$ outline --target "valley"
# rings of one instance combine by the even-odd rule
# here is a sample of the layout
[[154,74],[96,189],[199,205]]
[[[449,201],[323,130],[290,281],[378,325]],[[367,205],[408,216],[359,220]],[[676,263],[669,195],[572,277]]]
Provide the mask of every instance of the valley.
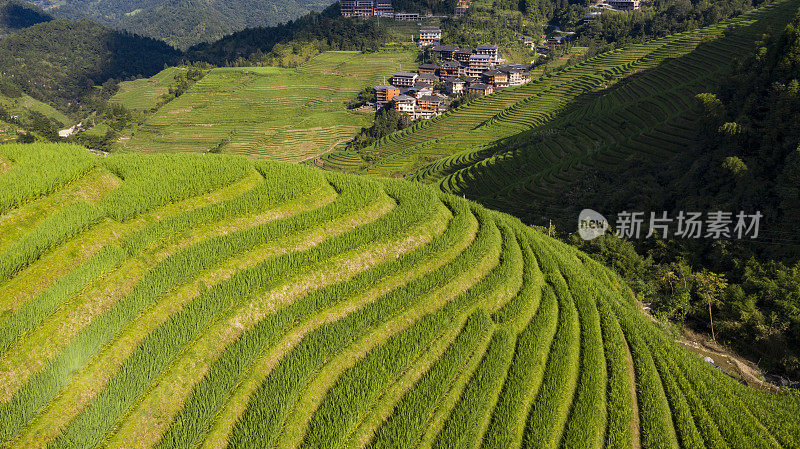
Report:
[[[318,55],[294,69],[251,67],[223,68],[214,69],[187,92],[150,115],[131,137],[122,136],[122,149],[145,152],[214,151],[295,162],[314,158],[355,135],[361,128],[371,123],[372,113],[345,109],[360,90],[380,82],[386,73],[393,73],[399,67],[412,68],[416,66],[414,55],[406,51],[388,51],[365,55],[358,52],[328,52]],[[110,100],[135,109],[145,99],[155,97],[162,89],[157,82],[144,84],[138,89],[120,92]],[[152,101],[140,105],[148,107]]]

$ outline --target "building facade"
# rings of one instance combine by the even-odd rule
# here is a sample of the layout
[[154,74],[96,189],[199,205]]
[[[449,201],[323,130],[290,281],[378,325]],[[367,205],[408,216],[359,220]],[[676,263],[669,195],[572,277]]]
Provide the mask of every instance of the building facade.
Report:
[[386,17],[394,17],[394,10],[392,6],[391,0],[340,0],[340,11],[342,16],[347,17],[356,17],[360,18],[377,16]]
[[466,71],[466,75],[472,77],[481,77],[482,73],[492,68],[495,62],[491,56],[486,55],[472,54],[469,59]]
[[441,29],[434,27],[423,27],[420,30],[419,44],[424,46],[429,45],[439,44],[441,40],[442,36]]
[[481,95],[487,95],[492,94],[494,90],[492,86],[482,83],[477,83],[469,86],[469,92]]
[[347,17],[370,17],[374,15],[375,7],[374,0],[342,0],[340,3],[340,8],[342,16]]
[[378,108],[381,108],[391,101],[397,96],[400,95],[400,89],[394,86],[388,85],[380,85],[375,87],[376,95],[376,103]]
[[399,95],[393,99],[393,103],[395,104],[395,108],[400,112],[408,115],[413,118],[416,105],[416,98],[406,95]]
[[607,0],[607,4],[615,10],[624,11],[629,11],[638,10],[640,6],[639,0]]
[[490,56],[493,62],[497,62],[499,59],[499,50],[497,46],[493,45],[479,45],[477,48],[476,54]]
[[374,9],[374,13],[376,16],[394,18],[394,11],[391,0],[375,0]]
[[530,73],[526,70],[514,68],[510,68],[506,69],[499,69],[508,74],[508,86],[519,86],[530,82],[531,78]]
[[396,72],[393,76],[391,81],[394,86],[401,87],[412,87],[415,83],[419,75],[413,72]]
[[454,61],[449,61],[442,64],[439,68],[439,76],[443,78],[451,77],[455,77],[459,76],[459,71],[462,65]]
[[463,93],[465,88],[465,82],[459,78],[447,78],[445,81],[445,87],[448,94],[453,95],[458,95]]
[[419,21],[420,17],[418,13],[395,13],[394,16],[395,20],[402,21]]

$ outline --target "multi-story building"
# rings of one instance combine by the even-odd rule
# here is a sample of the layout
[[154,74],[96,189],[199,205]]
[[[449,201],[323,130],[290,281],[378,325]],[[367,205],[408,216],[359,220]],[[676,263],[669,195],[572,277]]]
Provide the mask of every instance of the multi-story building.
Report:
[[623,11],[629,11],[638,10],[640,6],[640,0],[607,0],[607,4],[616,10]]
[[476,53],[479,55],[486,55],[491,57],[493,62],[497,62],[499,58],[499,51],[497,46],[493,45],[478,45]]
[[434,64],[422,64],[418,67],[418,71],[420,75],[435,75],[437,70],[440,67]]
[[439,80],[439,79],[436,75],[426,74],[422,74],[418,76],[417,81],[419,83],[424,83],[430,86],[432,86],[436,84]]
[[455,77],[459,76],[459,71],[461,67],[460,63],[453,61],[447,61],[439,67],[439,76],[443,78],[450,77]]
[[390,85],[380,85],[375,87],[376,95],[376,104],[379,109],[389,102],[392,101],[394,97],[400,95],[400,89],[394,86]]
[[527,83],[531,81],[530,73],[526,70],[518,68],[500,68],[499,70],[506,73],[508,77],[508,86],[517,86],[522,85]]
[[416,82],[414,86],[408,89],[404,94],[418,98],[427,95],[433,94],[433,87],[426,83],[420,82]]
[[486,84],[490,84],[497,87],[504,87],[508,86],[508,74],[502,71],[496,70],[489,70],[482,73],[482,79]]
[[474,53],[471,49],[463,48],[453,52],[453,59],[459,62],[463,63],[467,63],[471,57]]
[[342,0],[340,3],[340,8],[342,16],[347,17],[369,17],[374,16],[375,10],[375,5],[374,0]]
[[374,15],[382,17],[394,17],[394,11],[391,0],[375,0],[374,9]]
[[436,27],[422,27],[420,30],[420,34],[419,41],[420,45],[430,45],[437,44],[441,41],[442,35],[441,29]]
[[395,13],[394,16],[395,20],[402,21],[419,21],[420,17],[418,13],[406,13],[402,12],[404,13]]
[[484,71],[491,69],[493,66],[495,61],[490,55],[485,55],[473,54],[469,59],[466,71],[467,76],[476,77],[480,77]]
[[465,85],[465,81],[455,77],[445,79],[445,84],[446,92],[451,95],[458,95],[464,92]]
[[419,74],[412,72],[396,72],[392,78],[392,85],[399,87],[412,87],[416,81]]
[[444,99],[437,95],[426,95],[417,99],[417,107],[422,110],[426,111],[439,112],[444,105]]
[[393,101],[396,109],[400,112],[409,115],[413,120],[414,116],[414,112],[416,105],[416,98],[406,95],[401,95],[394,97]]
[[391,0],[340,0],[340,10],[343,17],[370,17],[374,16],[389,17],[394,17],[394,10],[392,6]]
[[477,83],[469,86],[469,92],[478,94],[483,95],[487,95],[492,94],[494,90],[492,86],[482,83]]
[[340,11],[342,16],[347,17],[353,17],[355,13],[355,8],[357,1],[355,0],[340,0]]
[[534,51],[536,44],[535,40],[532,37],[524,36],[521,39],[524,45]]
[[449,61],[454,59],[454,53],[460,49],[458,47],[443,45],[436,45],[431,48],[431,51],[437,55],[440,60]]
[[425,95],[417,99],[417,105],[415,109],[415,118],[429,119],[435,116],[440,115],[446,111],[446,106],[443,98],[437,95]]

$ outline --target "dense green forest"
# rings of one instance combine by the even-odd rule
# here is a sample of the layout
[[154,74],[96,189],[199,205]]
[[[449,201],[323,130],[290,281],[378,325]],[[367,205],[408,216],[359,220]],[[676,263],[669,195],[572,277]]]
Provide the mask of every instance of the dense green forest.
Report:
[[187,59],[193,61],[203,61],[214,64],[223,65],[230,63],[257,63],[279,43],[293,45],[297,47],[310,43],[319,51],[326,50],[343,50],[376,51],[380,45],[389,41],[392,37],[386,25],[381,25],[377,21],[349,19],[340,16],[338,3],[319,13],[310,13],[296,20],[272,27],[253,28],[238,32],[209,44],[201,44],[189,49],[186,54]]
[[20,87],[26,93],[37,99],[51,104],[62,110],[76,112],[81,108],[81,103],[95,92],[97,87],[111,80],[118,80],[135,77],[151,76],[161,70],[167,65],[173,65],[179,60],[180,52],[162,42],[121,31],[116,31],[87,20],[72,22],[64,20],[53,20],[26,28],[0,40],[0,65],[6,78]]
[[45,22],[53,19],[48,14],[36,7],[18,0],[0,0],[0,36],[11,33],[17,30],[29,27],[38,23]]
[[51,11],[54,15],[72,20],[88,18],[103,24],[142,35],[159,39],[179,48],[186,48],[196,43],[213,41],[233,32],[247,28],[282,23],[314,10],[321,10],[330,4],[331,0],[102,0],[98,1],[80,0],[54,1],[50,0],[35,0],[31,2],[44,7],[54,7]]
[[[617,268],[635,288],[652,300],[656,313],[710,332],[710,310],[717,338],[750,356],[769,369],[800,377],[800,235],[793,231],[800,214],[800,42],[800,17],[781,33],[765,37],[753,54],[740,62],[718,91],[697,96],[702,113],[701,145],[690,147],[665,165],[633,157],[617,170],[594,171],[578,185],[561,193],[565,203],[548,205],[547,210],[575,211],[586,206],[602,211],[670,211],[674,217],[681,210],[760,211],[763,215],[759,241],[654,240],[624,241],[610,236],[586,243],[576,239],[573,243]],[[710,296],[707,288],[711,279],[719,287]],[[565,229],[575,225],[561,220]]]
[[557,23],[563,26],[570,26],[580,33],[578,40],[582,45],[604,47],[610,44],[617,47],[633,42],[641,42],[647,39],[664,36],[709,25],[740,14],[762,4],[764,0],[728,0],[711,2],[692,0],[653,0],[640,10],[631,12],[622,12],[606,11],[599,17],[583,23],[581,19],[590,9],[573,10],[555,17]]

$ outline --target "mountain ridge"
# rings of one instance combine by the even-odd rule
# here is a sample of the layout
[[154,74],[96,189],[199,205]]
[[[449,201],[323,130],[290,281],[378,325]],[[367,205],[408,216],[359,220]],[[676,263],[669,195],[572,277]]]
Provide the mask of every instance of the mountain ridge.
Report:
[[129,31],[144,36],[162,40],[182,50],[202,42],[214,41],[236,31],[257,26],[271,26],[292,20],[314,10],[320,11],[332,3],[328,0],[168,0],[102,0],[98,1],[76,0],[57,1],[43,0],[31,0],[34,4],[47,10],[50,14],[72,20],[87,18],[108,26]]

